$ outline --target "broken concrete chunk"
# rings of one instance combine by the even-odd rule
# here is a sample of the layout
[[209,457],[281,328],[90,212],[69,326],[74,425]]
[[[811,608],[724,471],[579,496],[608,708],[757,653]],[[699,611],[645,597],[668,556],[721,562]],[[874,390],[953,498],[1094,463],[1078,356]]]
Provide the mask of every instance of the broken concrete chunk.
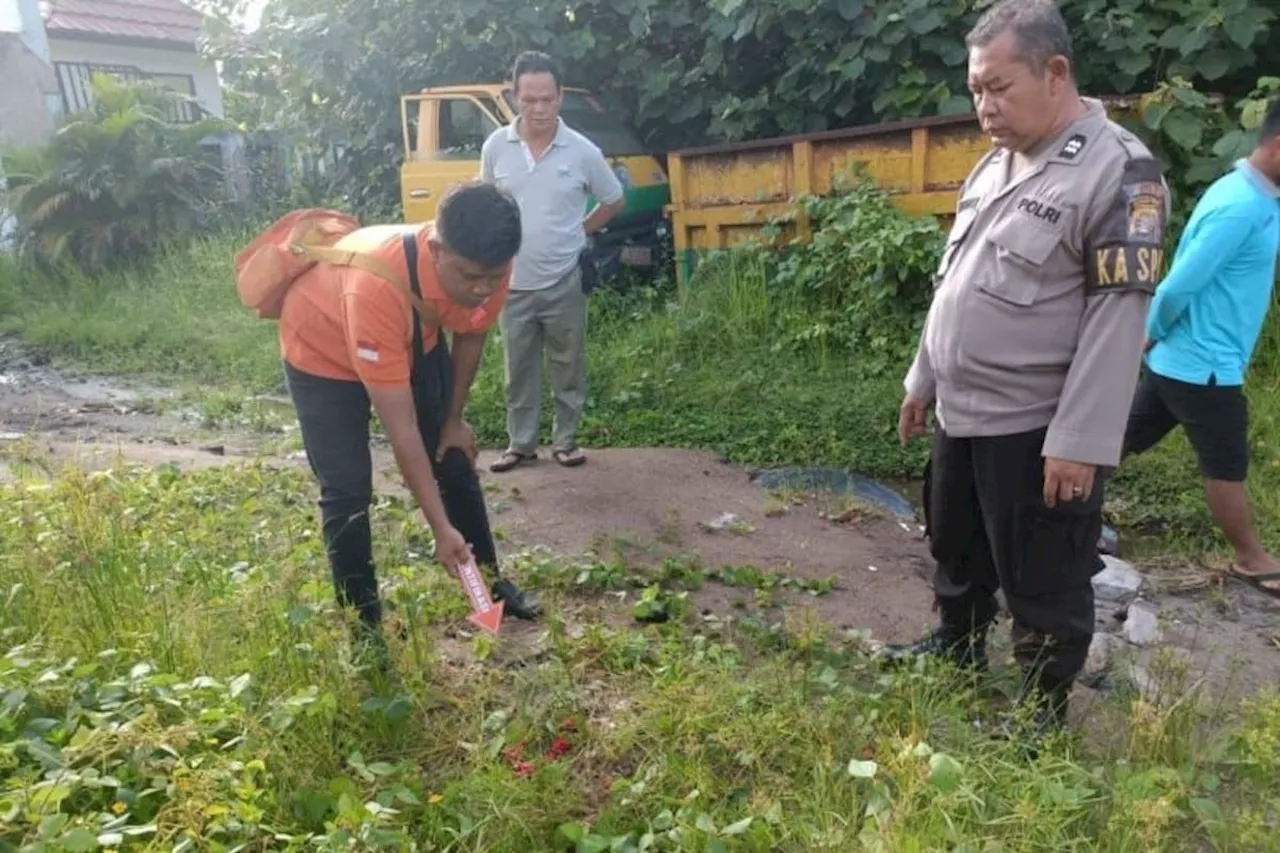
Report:
[[1114,656],[1118,649],[1120,641],[1114,635],[1103,632],[1095,632],[1089,650],[1083,674],[1085,679],[1098,679],[1106,673],[1111,667]]
[[1107,602],[1127,603],[1135,599],[1141,589],[1143,581],[1142,575],[1126,562],[1110,556],[1102,556],[1105,566],[1104,570],[1093,577],[1092,581],[1096,597]]
[[1119,538],[1118,534],[1114,529],[1104,524],[1101,533],[1097,547],[1101,554],[1108,555],[1117,555],[1119,546]]
[[1126,620],[1123,627],[1123,633],[1128,642],[1137,646],[1148,646],[1159,642],[1161,638],[1161,633],[1156,612],[1148,605],[1141,603],[1135,603],[1130,606]]
[[754,527],[734,514],[726,512],[711,521],[699,522],[699,526],[704,532],[713,533],[727,530],[739,535],[745,535],[755,531]]

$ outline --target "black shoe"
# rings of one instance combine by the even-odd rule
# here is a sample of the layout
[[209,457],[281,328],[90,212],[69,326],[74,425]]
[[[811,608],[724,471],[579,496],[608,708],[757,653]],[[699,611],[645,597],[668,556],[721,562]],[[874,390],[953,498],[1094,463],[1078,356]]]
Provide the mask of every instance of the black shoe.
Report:
[[357,667],[379,673],[389,672],[391,668],[390,651],[385,636],[380,628],[361,623],[352,630],[352,661]]
[[998,739],[1016,742],[1027,758],[1034,759],[1046,740],[1053,736],[1066,731],[1070,684],[1044,687],[1031,680],[1025,680],[1014,700],[1010,710],[1001,714],[994,736]]
[[986,672],[989,664],[985,642],[986,630],[981,629],[971,634],[955,629],[937,628],[916,643],[885,646],[878,657],[890,664],[907,663],[921,657],[933,657],[950,661],[958,667],[978,672]]
[[530,621],[537,619],[541,612],[541,607],[535,596],[530,593],[523,592],[517,588],[513,582],[507,579],[502,579],[493,584],[492,594],[495,599],[500,600],[504,603],[504,614],[509,614],[523,620]]

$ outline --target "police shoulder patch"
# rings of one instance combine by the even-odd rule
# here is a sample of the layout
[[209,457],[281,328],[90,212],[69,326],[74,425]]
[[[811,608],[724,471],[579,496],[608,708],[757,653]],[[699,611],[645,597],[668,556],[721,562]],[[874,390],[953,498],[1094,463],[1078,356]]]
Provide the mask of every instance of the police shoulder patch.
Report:
[[1129,157],[1121,174],[1118,188],[1111,184],[1111,199],[1089,236],[1086,257],[1086,278],[1090,292],[1154,291],[1161,277],[1165,260],[1163,247],[1168,211],[1168,195],[1157,161],[1149,157]]
[[1152,245],[1163,245],[1168,199],[1168,192],[1161,175],[1158,163],[1152,158],[1135,158],[1128,161],[1122,175],[1121,189],[1125,205],[1126,227],[1125,240],[1130,243]]
[[1162,240],[1165,199],[1164,188],[1160,183],[1138,182],[1126,185],[1123,189],[1127,202],[1127,237],[1129,241],[1150,244],[1159,244]]

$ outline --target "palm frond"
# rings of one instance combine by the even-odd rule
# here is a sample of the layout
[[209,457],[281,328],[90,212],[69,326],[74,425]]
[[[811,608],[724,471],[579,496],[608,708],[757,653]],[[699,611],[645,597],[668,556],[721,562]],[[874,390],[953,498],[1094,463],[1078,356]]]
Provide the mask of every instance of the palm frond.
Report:
[[184,125],[172,121],[188,98],[150,84],[125,83],[102,75],[93,78],[93,107],[68,117],[42,149],[6,152],[1,156],[8,177],[9,197],[27,247],[52,265],[68,259],[91,271],[154,251],[175,233],[198,226],[223,191],[223,170],[212,162],[202,140],[226,127],[220,120]]

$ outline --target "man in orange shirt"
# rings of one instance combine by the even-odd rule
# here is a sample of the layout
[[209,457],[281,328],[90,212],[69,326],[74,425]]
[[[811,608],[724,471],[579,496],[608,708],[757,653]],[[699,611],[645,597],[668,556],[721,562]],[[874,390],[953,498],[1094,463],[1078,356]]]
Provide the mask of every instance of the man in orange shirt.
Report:
[[[345,236],[335,246],[373,255],[410,283],[423,308],[436,316],[425,318],[401,287],[360,268],[317,265],[296,280],[285,296],[280,317],[280,341],[287,382],[297,413],[308,461],[319,482],[323,533],[339,604],[356,608],[368,639],[382,649],[381,616],[369,521],[373,473],[369,443],[371,406],[382,423],[401,472],[434,535],[438,560],[452,573],[474,555],[478,565],[497,576],[496,550],[475,468],[476,440],[463,412],[491,324],[495,322],[507,296],[512,261],[522,241],[519,208],[510,195],[492,186],[473,184],[455,191],[442,201],[436,221],[425,226],[389,225],[366,227]],[[507,579],[498,579],[492,589],[507,613],[526,619],[537,618],[539,605]],[[452,350],[439,333],[440,327],[452,333]]]

